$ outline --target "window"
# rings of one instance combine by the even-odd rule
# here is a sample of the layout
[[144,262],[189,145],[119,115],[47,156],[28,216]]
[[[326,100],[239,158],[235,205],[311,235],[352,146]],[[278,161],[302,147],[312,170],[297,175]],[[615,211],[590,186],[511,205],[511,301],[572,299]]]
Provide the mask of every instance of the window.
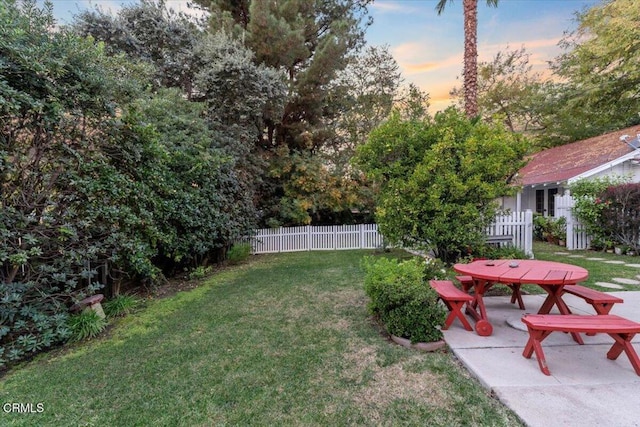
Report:
[[558,192],[557,188],[553,189],[549,189],[548,192],[548,215],[554,217],[555,217],[555,196]]
[[544,190],[536,190],[536,213],[544,215]]

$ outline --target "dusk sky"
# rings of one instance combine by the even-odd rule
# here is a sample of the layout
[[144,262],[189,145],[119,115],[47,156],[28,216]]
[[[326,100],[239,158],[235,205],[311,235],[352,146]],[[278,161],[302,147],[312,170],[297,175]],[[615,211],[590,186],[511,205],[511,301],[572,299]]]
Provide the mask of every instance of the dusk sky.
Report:
[[[406,82],[412,82],[430,94],[433,111],[441,110],[450,104],[449,92],[453,87],[461,85],[462,63],[464,50],[462,0],[453,0],[439,17],[435,10],[437,0],[376,0],[368,9],[375,22],[366,32],[369,45],[388,45],[401,70]],[[547,71],[547,63],[561,52],[557,45],[564,32],[575,28],[575,12],[599,3],[599,0],[500,0],[497,8],[488,8],[485,0],[478,0],[478,43],[479,61],[490,61],[498,51],[519,49],[524,46],[531,55],[530,61],[536,71]],[[124,4],[132,4],[136,1],[100,0],[83,1],[75,0],[54,0],[54,12],[60,23],[69,23],[72,15],[83,9],[99,6],[104,10],[116,13]],[[168,0],[166,4],[177,10],[187,10],[185,0]]]

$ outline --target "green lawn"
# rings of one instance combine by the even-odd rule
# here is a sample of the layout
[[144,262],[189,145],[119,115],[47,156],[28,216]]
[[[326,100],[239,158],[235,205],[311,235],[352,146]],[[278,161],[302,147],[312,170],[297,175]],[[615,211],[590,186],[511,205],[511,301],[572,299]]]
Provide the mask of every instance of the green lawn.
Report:
[[[573,264],[583,267],[588,270],[589,274],[588,280],[582,284],[589,287],[603,291],[616,291],[618,290],[600,286],[595,283],[602,282],[616,283],[612,278],[622,278],[639,280],[640,271],[640,267],[633,267],[627,265],[634,264],[640,265],[640,256],[617,255],[603,252],[587,251],[567,251],[566,248],[546,243],[539,242],[535,242],[533,250],[536,259],[555,261]],[[617,283],[624,288],[620,290],[640,290],[640,286]],[[606,261],[624,262],[624,264],[615,264],[607,263]],[[588,258],[601,258],[604,260],[592,260]]]
[[343,251],[284,254],[253,257],[248,263],[219,272],[198,288],[163,299],[150,300],[143,309],[119,321],[106,337],[47,355],[14,370],[0,380],[0,402],[43,403],[44,412],[23,414],[0,412],[0,425],[49,426],[91,425],[102,426],[323,425],[411,425],[422,426],[481,425],[506,426],[521,425],[516,416],[488,394],[447,352],[419,353],[389,343],[368,316],[362,285],[361,259],[373,252]]

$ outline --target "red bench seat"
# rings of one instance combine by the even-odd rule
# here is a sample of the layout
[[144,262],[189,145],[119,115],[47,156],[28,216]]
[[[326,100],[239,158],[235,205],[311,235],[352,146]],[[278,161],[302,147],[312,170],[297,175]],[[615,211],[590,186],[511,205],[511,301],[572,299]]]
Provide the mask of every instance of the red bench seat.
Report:
[[563,288],[563,294],[566,293],[577,296],[585,300],[589,304],[593,306],[597,314],[603,315],[604,314],[608,314],[615,303],[623,303],[624,299],[602,292],[580,285],[569,285],[564,287]]
[[526,324],[530,335],[522,356],[530,359],[534,351],[541,371],[546,375],[551,375],[540,343],[549,335],[555,331],[583,333],[607,333],[616,341],[607,353],[607,359],[614,360],[624,351],[628,357],[636,373],[640,377],[640,359],[632,345],[631,341],[636,334],[640,332],[640,323],[635,322],[618,316],[609,314],[586,316],[570,314],[566,315],[545,314],[541,315],[528,314],[522,317],[522,322]]
[[464,304],[473,301],[473,297],[467,293],[457,288],[452,281],[446,280],[430,280],[429,283],[432,288],[438,293],[439,297],[446,305],[450,312],[442,329],[444,330],[448,329],[455,319],[459,319],[466,330],[473,331],[472,327],[462,312],[462,308]]

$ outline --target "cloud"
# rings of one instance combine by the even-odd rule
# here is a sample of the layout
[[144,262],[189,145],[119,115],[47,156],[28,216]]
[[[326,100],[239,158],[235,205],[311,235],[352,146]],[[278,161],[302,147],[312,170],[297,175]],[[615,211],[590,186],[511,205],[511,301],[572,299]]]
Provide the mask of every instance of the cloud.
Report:
[[408,14],[413,13],[419,10],[417,7],[409,6],[410,2],[400,2],[379,0],[375,2],[369,7],[378,13],[389,13]]
[[427,62],[428,63],[410,64],[404,64],[400,66],[410,74],[426,72],[436,69],[441,67],[441,63]]
[[394,57],[403,71],[408,74],[413,74],[426,73],[449,68],[455,66],[461,66],[462,62],[462,54],[458,53],[454,55],[446,56],[446,51],[430,43],[411,42],[402,44],[392,49],[392,52]]

